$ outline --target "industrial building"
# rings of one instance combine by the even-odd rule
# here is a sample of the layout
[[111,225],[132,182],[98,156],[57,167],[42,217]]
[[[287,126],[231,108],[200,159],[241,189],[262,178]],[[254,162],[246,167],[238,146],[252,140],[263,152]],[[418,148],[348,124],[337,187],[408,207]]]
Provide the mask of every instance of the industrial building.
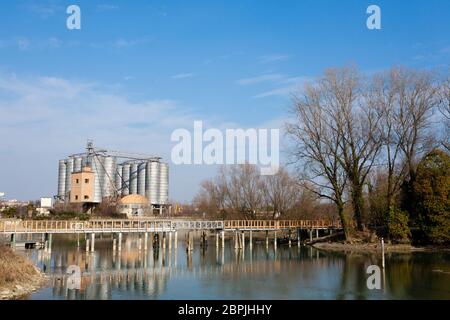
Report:
[[142,198],[146,200],[152,213],[156,211],[161,214],[170,208],[168,191],[169,171],[168,164],[161,161],[160,157],[95,148],[92,141],[88,141],[86,152],[71,155],[64,159],[59,161],[58,172],[58,189],[56,198],[59,203],[72,204],[81,204],[88,211],[105,201],[120,203],[121,198],[131,195],[141,195],[139,205],[142,206]]

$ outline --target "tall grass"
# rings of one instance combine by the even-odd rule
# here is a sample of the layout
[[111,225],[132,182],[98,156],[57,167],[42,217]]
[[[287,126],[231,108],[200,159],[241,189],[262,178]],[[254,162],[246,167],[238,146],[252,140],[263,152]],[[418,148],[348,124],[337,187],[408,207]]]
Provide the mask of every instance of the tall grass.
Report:
[[33,264],[24,257],[21,256],[14,253],[11,249],[0,244],[0,288],[7,288],[21,283],[34,282],[36,278],[39,274]]

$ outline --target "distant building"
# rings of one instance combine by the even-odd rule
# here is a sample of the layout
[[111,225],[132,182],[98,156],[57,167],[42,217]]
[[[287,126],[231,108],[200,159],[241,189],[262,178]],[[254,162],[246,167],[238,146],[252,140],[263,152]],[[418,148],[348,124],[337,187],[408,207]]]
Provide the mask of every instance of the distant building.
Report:
[[128,218],[138,217],[142,217],[146,215],[150,215],[152,211],[151,206],[150,206],[147,198],[141,195],[136,194],[132,194],[124,197],[120,201],[118,210],[121,214],[126,214]]
[[53,207],[53,203],[52,198],[48,197],[42,197],[40,200],[39,205],[36,209],[38,215],[49,215],[50,213],[50,209],[54,208]]

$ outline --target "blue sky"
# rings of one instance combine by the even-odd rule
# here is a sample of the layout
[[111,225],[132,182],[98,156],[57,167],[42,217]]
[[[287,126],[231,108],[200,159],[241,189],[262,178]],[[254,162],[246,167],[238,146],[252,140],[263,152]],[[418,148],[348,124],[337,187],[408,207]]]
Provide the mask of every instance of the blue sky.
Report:
[[[161,154],[168,162],[171,148],[170,133],[177,128],[192,128],[193,120],[203,120],[208,127],[279,128],[288,116],[289,93],[300,88],[305,81],[321,74],[326,67],[354,64],[366,73],[375,72],[400,64],[417,68],[447,68],[450,60],[450,2],[441,0],[421,1],[334,1],[330,0],[262,1],[97,1],[19,0],[2,2],[0,7],[0,188],[9,198],[31,199],[56,193],[57,160],[83,149],[87,138],[92,138],[98,144],[112,149]],[[190,200],[197,190],[201,180],[214,174],[215,168],[200,166],[171,166],[170,197],[176,200]],[[382,30],[366,29],[366,8],[371,4],[379,5],[382,12]],[[66,9],[71,3],[81,7],[82,30],[66,29]]]

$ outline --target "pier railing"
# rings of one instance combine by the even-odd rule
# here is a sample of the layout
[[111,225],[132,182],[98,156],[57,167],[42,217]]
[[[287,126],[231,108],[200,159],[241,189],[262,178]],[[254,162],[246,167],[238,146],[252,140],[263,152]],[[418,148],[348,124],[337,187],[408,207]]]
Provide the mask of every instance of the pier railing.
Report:
[[126,233],[151,232],[166,232],[178,230],[280,230],[284,230],[297,228],[306,229],[327,229],[332,228],[337,229],[341,228],[339,222],[322,220],[248,220],[200,221],[182,220],[155,220],[100,220],[78,221],[35,220],[0,220],[0,233],[6,234],[17,233],[104,233],[115,233],[122,232]]

